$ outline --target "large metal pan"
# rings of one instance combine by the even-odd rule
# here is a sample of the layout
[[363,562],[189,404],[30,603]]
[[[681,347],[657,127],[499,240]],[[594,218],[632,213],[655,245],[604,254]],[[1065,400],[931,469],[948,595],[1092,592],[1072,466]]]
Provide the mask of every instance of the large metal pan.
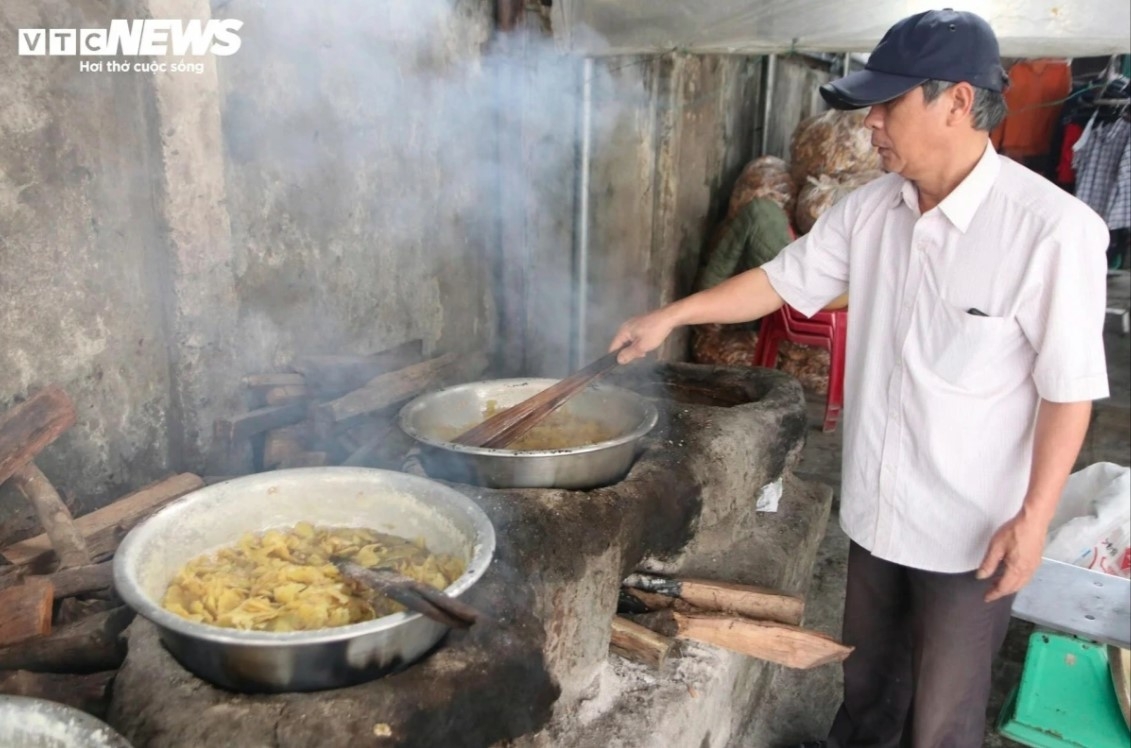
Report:
[[139,613],[156,625],[167,649],[190,671],[218,685],[238,691],[304,691],[340,687],[368,680],[411,663],[432,648],[446,632],[446,627],[416,613],[398,613],[369,622],[305,632],[281,633],[241,631],[191,622],[161,608],[160,600],[173,576],[191,558],[236,542],[245,532],[292,526],[303,520],[318,525],[363,527],[412,539],[423,538],[431,552],[455,554],[469,563],[465,573],[445,590],[455,598],[468,590],[486,571],[495,549],[495,533],[488,516],[473,502],[455,490],[431,480],[397,472],[363,468],[324,467],[281,470],[239,478],[199,489],[177,500],[134,528],[125,538],[114,557],[114,583],[121,597]]
[[609,385],[597,384],[572,397],[560,411],[574,418],[597,421],[617,435],[608,440],[576,448],[535,451],[471,447],[453,443],[449,440],[483,420],[489,401],[493,401],[501,408],[510,407],[546,389],[558,379],[500,379],[460,385],[423,395],[402,408],[399,421],[403,431],[421,444],[421,460],[428,474],[444,480],[495,487],[588,489],[614,483],[623,477],[634,461],[640,441],[656,424],[658,416],[655,405],[631,391]]

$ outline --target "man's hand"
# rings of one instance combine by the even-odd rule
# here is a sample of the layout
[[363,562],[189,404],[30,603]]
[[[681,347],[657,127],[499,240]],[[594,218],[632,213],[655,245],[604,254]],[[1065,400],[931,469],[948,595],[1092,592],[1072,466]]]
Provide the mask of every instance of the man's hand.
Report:
[[666,338],[675,326],[670,320],[671,315],[665,307],[646,314],[632,318],[623,323],[613,339],[608,351],[615,351],[628,343],[632,344],[618,355],[618,363],[625,364],[642,357],[659,346]]
[[1003,573],[985,597],[987,603],[1015,593],[1025,586],[1034,574],[1041,562],[1047,530],[1048,522],[1029,516],[1024,510],[1000,528],[993,536],[984,559],[976,574],[977,579],[987,579],[997,571],[1000,565],[1004,566]]

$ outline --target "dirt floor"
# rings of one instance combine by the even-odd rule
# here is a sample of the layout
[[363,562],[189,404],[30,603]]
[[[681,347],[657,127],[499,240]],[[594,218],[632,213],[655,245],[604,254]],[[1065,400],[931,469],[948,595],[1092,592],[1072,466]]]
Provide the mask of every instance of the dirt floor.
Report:
[[[745,748],[782,748],[825,736],[839,703],[841,683],[839,667],[830,666],[810,671],[779,669],[767,694],[774,707],[762,709],[760,713],[773,715],[773,719],[751,724],[736,745]],[[1122,333],[1118,316],[1109,314],[1105,331],[1111,398],[1096,404],[1091,428],[1076,467],[1104,461],[1131,465],[1131,337]],[[838,497],[834,497],[833,512],[817,560],[807,598],[806,625],[839,637],[840,632],[849,540],[840,528],[837,516]],[[995,661],[993,690],[987,712],[986,748],[1012,748],[1020,745],[996,733],[996,723],[1005,700],[1020,680],[1031,624],[1014,619],[1003,650]],[[829,435],[820,431],[824,405],[824,396],[809,394],[811,431],[797,472],[803,478],[824,482],[839,490],[841,429]],[[1131,291],[1126,275],[1109,284],[1109,303],[1126,308]]]

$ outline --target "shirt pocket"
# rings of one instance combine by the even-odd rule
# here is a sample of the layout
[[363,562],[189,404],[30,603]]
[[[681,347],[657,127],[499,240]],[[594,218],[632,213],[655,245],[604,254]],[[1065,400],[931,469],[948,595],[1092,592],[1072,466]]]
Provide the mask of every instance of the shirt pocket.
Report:
[[1017,322],[1013,318],[975,315],[940,298],[924,344],[924,356],[927,367],[942,380],[962,390],[970,392],[986,392],[994,390],[1005,383],[1029,376],[1020,350],[1024,344],[1024,337]]

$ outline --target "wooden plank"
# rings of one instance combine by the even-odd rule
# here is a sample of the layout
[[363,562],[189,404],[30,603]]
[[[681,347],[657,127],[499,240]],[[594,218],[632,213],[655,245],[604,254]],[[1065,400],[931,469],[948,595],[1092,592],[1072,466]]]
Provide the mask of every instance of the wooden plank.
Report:
[[421,363],[376,377],[363,387],[335,400],[317,406],[313,409],[316,422],[332,424],[350,418],[382,409],[416,396],[425,391],[451,380],[462,372],[475,371],[481,372],[487,365],[486,357],[481,353],[462,354],[448,353]]
[[75,523],[70,511],[48,479],[33,462],[25,465],[14,473],[10,480],[15,487],[32,505],[59,560],[60,568],[88,565],[92,560],[84,538]]
[[51,633],[53,590],[50,580],[40,579],[28,579],[23,584],[0,590],[0,647],[13,645],[29,639]]
[[126,644],[120,635],[134,618],[134,612],[125,605],[112,610],[94,614],[72,624],[57,628],[48,635],[26,640],[19,644],[0,648],[0,670],[26,670],[39,672],[88,673],[110,670],[120,666],[126,655]]
[[392,438],[399,427],[390,423],[357,446],[343,462],[343,466],[374,466],[379,459],[378,454],[382,447]]
[[245,387],[252,389],[262,389],[267,390],[279,387],[300,386],[305,385],[305,379],[303,375],[295,372],[279,372],[247,375],[242,380]]
[[677,597],[704,611],[726,612],[762,620],[769,620],[794,625],[801,624],[804,611],[804,599],[796,595],[761,587],[700,579],[671,577],[637,573],[625,578],[625,585],[650,592]]
[[285,460],[308,450],[303,437],[305,429],[299,425],[270,430],[266,433],[263,452],[263,466],[266,471],[277,467]]
[[415,339],[378,353],[366,356],[332,355],[312,355],[297,357],[291,367],[303,375],[306,384],[319,397],[337,397],[364,385],[378,375],[418,363],[423,360],[423,340]]
[[[105,561],[101,563],[68,568],[57,571],[45,577],[53,586],[55,600],[109,588],[113,585],[113,561]],[[31,577],[28,579],[36,579],[39,577]]]
[[331,464],[328,456],[326,452],[302,452],[284,459],[278,468],[282,469],[308,467],[321,467]]
[[653,631],[622,616],[614,616],[612,623],[610,649],[615,654],[656,669],[661,667],[674,645],[674,640]]
[[247,439],[254,435],[276,428],[297,423],[306,417],[306,404],[299,402],[285,405],[270,406],[250,411],[239,416],[217,419],[214,425],[214,436],[233,444]]
[[54,626],[59,627],[75,623],[94,614],[104,612],[116,608],[121,604],[121,600],[111,599],[68,597],[58,602],[54,619]]
[[[204,485],[200,477],[190,473],[182,473],[147,486],[91,513],[78,517],[75,521],[85,540],[91,556],[96,559],[114,550],[126,532],[155,510],[175,499]],[[52,553],[51,543],[45,533],[0,549],[0,554],[13,564],[31,564]]]
[[798,669],[807,669],[844,660],[854,649],[821,633],[796,626],[775,622],[754,620],[735,615],[687,614],[674,611],[664,611],[636,617],[638,622],[663,634],[710,644],[753,657]]
[[56,386],[49,386],[37,392],[24,402],[11,408],[0,417],[0,483],[7,481],[14,473],[33,459],[62,433],[76,422],[75,405],[65,391]]
[[292,385],[277,387],[266,390],[265,395],[265,401],[268,406],[274,406],[306,401],[310,400],[313,396],[311,391],[304,385]]
[[0,694],[43,699],[59,702],[80,710],[95,713],[106,708],[109,701],[110,686],[117,671],[106,671],[81,675],[48,673],[38,673],[26,670],[0,671]]

